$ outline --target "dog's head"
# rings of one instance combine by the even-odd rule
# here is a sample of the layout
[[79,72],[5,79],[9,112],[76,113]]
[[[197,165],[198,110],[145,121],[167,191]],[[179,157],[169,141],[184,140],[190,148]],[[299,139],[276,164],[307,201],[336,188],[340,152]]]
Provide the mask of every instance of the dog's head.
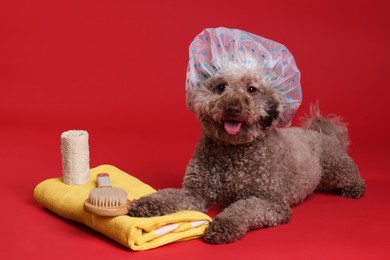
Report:
[[258,71],[253,68],[244,66],[233,65],[225,68],[203,82],[194,92],[192,98],[193,101],[191,105],[198,119],[202,123],[204,134],[215,140],[230,144],[239,144],[251,142],[255,139],[264,137],[265,133],[272,125],[282,111],[281,102],[282,98],[280,93],[272,88],[264,85],[262,82],[262,77]]

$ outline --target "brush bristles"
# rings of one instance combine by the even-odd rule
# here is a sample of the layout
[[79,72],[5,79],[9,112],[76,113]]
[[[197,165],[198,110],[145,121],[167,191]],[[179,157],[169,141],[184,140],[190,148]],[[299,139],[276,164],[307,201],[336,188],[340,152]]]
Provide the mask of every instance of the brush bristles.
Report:
[[127,202],[127,193],[123,190],[118,188],[112,187],[105,187],[101,188],[97,188],[91,191],[90,193],[87,201],[91,204],[98,207],[107,208],[113,208],[120,207],[126,204]]

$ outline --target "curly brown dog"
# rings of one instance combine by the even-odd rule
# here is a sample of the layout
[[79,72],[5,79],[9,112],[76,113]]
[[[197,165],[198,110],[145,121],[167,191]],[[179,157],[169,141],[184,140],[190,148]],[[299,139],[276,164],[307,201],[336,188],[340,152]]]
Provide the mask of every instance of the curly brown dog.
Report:
[[315,190],[334,191],[346,198],[359,198],[365,193],[365,183],[359,174],[357,167],[346,151],[348,143],[347,128],[336,118],[331,119],[323,117],[314,109],[310,118],[305,119],[303,128],[278,128],[273,126],[282,110],[282,99],[278,91],[263,85],[259,74],[256,70],[243,66],[230,66],[218,72],[214,76],[207,79],[195,92],[192,105],[195,113],[203,128],[203,134],[187,167],[182,189],[165,189],[134,201],[129,214],[138,217],[148,217],[168,214],[183,210],[194,210],[206,212],[210,204],[218,204],[223,210],[215,218],[206,231],[204,239],[211,243],[225,243],[239,240],[248,230],[279,225],[288,222],[291,216],[291,206],[300,203]]

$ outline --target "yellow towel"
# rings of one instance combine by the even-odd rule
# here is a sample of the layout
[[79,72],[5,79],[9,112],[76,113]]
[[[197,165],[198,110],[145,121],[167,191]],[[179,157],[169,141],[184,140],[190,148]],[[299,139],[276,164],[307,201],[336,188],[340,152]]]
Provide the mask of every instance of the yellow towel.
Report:
[[65,218],[79,222],[107,236],[125,246],[137,251],[155,248],[169,243],[188,240],[201,237],[211,220],[210,217],[200,212],[190,211],[184,211],[164,216],[148,218],[134,218],[127,215],[115,217],[102,217],[87,213],[83,209],[83,203],[87,198],[91,189],[96,188],[96,174],[105,172],[110,174],[111,184],[112,186],[124,189],[128,194],[128,198],[132,200],[151,193],[156,192],[153,188],[113,166],[109,165],[102,165],[90,170],[91,178],[89,183],[82,185],[67,185],[63,183],[62,178],[55,178],[46,180],[37,185],[34,191],[34,197],[40,204],[59,215]]

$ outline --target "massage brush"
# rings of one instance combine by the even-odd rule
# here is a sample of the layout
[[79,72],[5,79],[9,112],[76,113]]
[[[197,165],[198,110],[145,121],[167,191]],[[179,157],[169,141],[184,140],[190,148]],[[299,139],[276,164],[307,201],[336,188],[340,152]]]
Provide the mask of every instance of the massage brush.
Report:
[[109,174],[105,173],[101,173],[97,175],[97,181],[98,187],[90,191],[89,196],[85,202],[83,207],[85,211],[96,215],[110,217],[128,214],[128,206],[130,205],[130,201],[128,200],[126,191],[119,188],[113,187],[111,186]]

